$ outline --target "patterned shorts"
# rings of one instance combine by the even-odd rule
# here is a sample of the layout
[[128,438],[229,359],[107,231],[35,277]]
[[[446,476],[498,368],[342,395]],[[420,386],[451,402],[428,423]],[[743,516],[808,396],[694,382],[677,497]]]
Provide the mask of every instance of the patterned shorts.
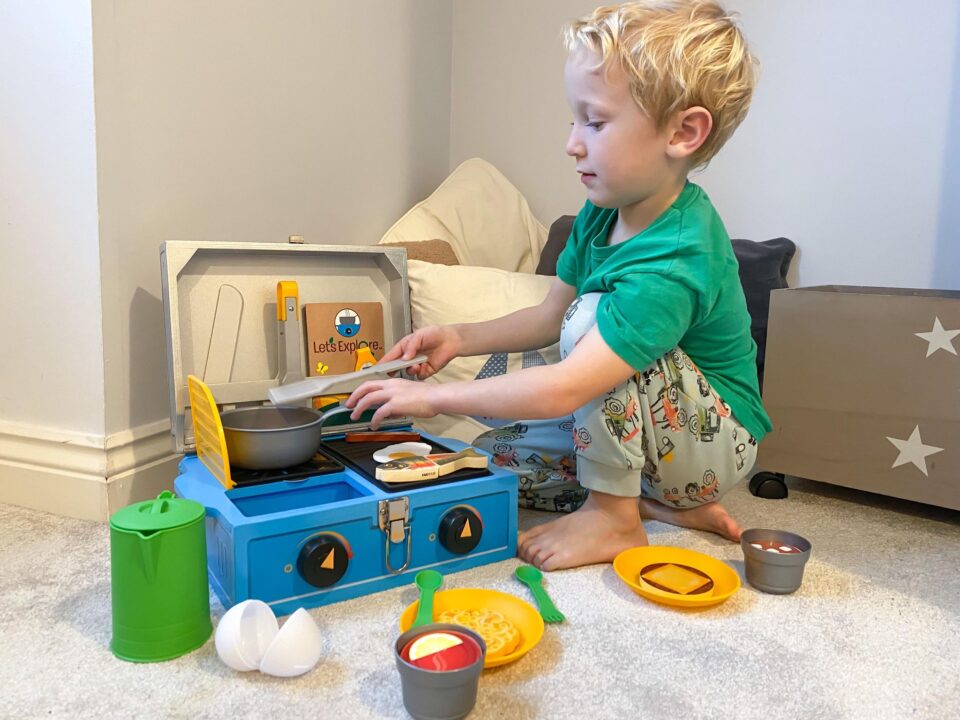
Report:
[[[630,379],[578,409],[568,418],[522,421],[481,434],[472,444],[489,452],[497,465],[518,473],[521,506],[568,512],[579,508],[590,489],[614,495],[652,498],[671,507],[688,508],[715,501],[750,473],[756,457],[756,441],[738,421],[685,352],[676,347]],[[578,297],[568,310],[561,333],[561,359],[567,356],[577,342],[594,324],[599,292]]]

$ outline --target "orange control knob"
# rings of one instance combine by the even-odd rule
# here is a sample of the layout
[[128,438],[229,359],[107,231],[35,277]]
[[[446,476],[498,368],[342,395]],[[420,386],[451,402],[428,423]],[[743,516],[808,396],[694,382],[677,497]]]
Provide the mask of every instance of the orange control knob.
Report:
[[347,548],[339,537],[329,534],[322,534],[311,539],[302,549],[298,558],[297,567],[300,574],[307,582],[316,587],[328,587],[339,581],[346,572],[349,562],[349,553]]
[[455,554],[465,554],[473,550],[479,543],[482,537],[483,527],[479,514],[471,508],[461,506],[451,509],[441,519],[439,530],[439,537],[441,545],[449,551]]

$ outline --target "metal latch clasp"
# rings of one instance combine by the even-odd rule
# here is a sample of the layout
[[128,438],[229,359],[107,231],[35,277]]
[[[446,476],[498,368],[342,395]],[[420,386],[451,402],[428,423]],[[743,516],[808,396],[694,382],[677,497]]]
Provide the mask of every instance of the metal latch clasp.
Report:
[[[378,504],[378,519],[379,527],[385,534],[385,561],[387,569],[393,574],[398,574],[404,571],[410,563],[411,557],[412,534],[410,530],[409,519],[409,499],[405,497],[394,499],[380,500]],[[406,538],[406,558],[404,563],[400,568],[394,569],[390,562],[390,543],[402,543]]]

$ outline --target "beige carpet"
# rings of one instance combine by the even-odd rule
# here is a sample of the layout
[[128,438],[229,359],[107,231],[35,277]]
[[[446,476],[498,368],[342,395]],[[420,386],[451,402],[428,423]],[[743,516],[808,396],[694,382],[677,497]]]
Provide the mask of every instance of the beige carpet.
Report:
[[[569,622],[548,627],[541,643],[517,663],[483,673],[475,718],[847,718],[957,718],[960,708],[960,514],[792,479],[791,496],[787,501],[760,501],[740,486],[727,496],[726,505],[749,527],[776,527],[797,532],[814,543],[802,588],[792,596],[765,595],[746,585],[724,605],[702,611],[679,611],[653,604],[632,593],[607,565],[549,574],[548,588]],[[415,597],[413,585],[311,611],[325,638],[324,656],[312,673],[289,680],[231,672],[217,657],[212,640],[191,654],[169,662],[139,666],[115,659],[108,649],[111,633],[108,526],[58,517],[10,506],[0,508],[0,718],[339,718],[405,718],[391,650],[399,614]],[[651,543],[688,547],[721,558],[743,573],[740,547],[705,534],[650,523]],[[445,587],[492,587],[527,598],[526,589],[511,577],[517,561],[507,561],[445,577]],[[544,521],[550,515],[521,511],[521,526]],[[215,623],[224,610],[214,602]]]

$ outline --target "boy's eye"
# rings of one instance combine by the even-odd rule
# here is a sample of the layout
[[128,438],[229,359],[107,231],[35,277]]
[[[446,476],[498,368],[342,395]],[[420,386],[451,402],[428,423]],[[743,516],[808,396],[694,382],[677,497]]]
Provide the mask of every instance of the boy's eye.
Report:
[[601,121],[595,121],[593,122],[588,122],[586,126],[594,130],[599,130],[606,124]]

